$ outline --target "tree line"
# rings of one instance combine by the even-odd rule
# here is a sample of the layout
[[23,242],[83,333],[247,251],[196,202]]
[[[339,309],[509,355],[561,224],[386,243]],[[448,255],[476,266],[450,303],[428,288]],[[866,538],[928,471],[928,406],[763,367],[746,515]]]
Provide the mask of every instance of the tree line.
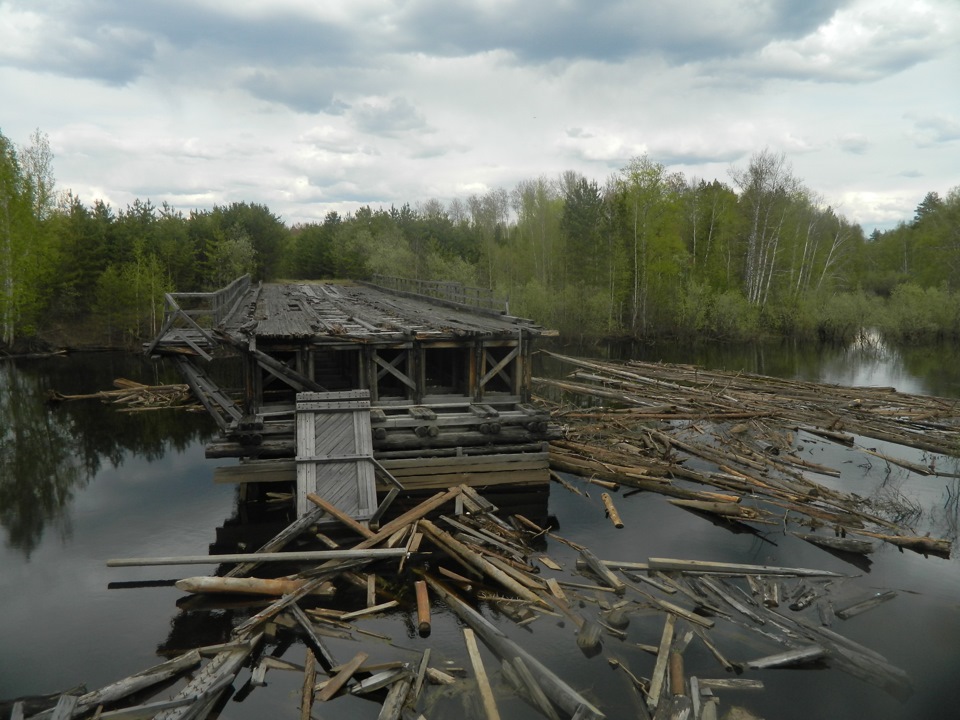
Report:
[[960,188],[926,195],[912,220],[868,237],[795,176],[785,155],[765,149],[754,153],[745,165],[731,167],[728,181],[687,178],[647,156],[636,157],[601,182],[573,171],[521,181],[511,190],[500,188],[445,203],[435,199],[390,208],[365,206],[350,214],[327,213],[323,221],[289,226],[263,204],[242,202],[187,213],[142,199],[120,210],[96,200],[91,207],[54,185],[53,156],[46,136],[38,131],[21,147],[0,135],[0,340],[6,344],[61,326],[86,327],[110,344],[131,344],[150,336],[160,325],[164,292],[214,290],[247,271],[257,279],[364,279],[376,273],[489,287],[510,300],[510,309],[569,334],[634,337],[679,336],[743,339],[772,334],[844,341],[869,325],[916,341],[960,335]]

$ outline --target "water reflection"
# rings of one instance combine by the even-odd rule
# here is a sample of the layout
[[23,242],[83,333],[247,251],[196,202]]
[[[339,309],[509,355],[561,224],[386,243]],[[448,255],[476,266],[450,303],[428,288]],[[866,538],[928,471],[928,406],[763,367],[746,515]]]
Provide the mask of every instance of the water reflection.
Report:
[[951,397],[960,397],[960,346],[945,344],[919,347],[890,345],[876,332],[867,332],[847,346],[793,341],[781,341],[734,344],[697,343],[665,341],[649,342],[631,341],[602,344],[588,343],[561,348],[569,354],[618,360],[636,360],[700,365],[709,369],[725,370],[828,383],[858,386],[891,386],[902,392]]
[[76,496],[105,465],[118,468],[129,452],[151,461],[161,457],[171,449],[180,450],[211,433],[210,423],[204,416],[189,416],[175,410],[127,415],[93,400],[50,405],[44,401],[52,388],[70,395],[109,388],[116,377],[125,377],[153,384],[175,377],[169,369],[126,354],[94,354],[20,364],[0,362],[0,525],[4,529],[7,545],[30,557],[48,530],[55,530],[64,541],[72,534],[68,509]]

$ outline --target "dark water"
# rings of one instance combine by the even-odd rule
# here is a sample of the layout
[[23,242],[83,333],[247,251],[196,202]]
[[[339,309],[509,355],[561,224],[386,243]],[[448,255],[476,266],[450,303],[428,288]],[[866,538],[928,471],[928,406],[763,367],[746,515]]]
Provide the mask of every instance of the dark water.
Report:
[[[239,513],[234,488],[211,482],[216,462],[203,459],[203,445],[213,429],[206,417],[170,412],[123,414],[94,400],[49,407],[43,402],[48,388],[71,394],[108,388],[116,376],[158,383],[177,377],[169,369],[126,356],[93,355],[0,366],[0,699],[58,691],[82,683],[93,689],[159,662],[158,653],[224,640],[232,622],[248,611],[222,607],[184,607],[182,592],[158,582],[210,571],[207,567],[106,568],[110,557],[204,554],[226,520]],[[866,573],[806,543],[773,532],[767,538],[732,534],[648,494],[622,495],[616,501],[628,527],[617,531],[604,519],[598,493],[581,498],[554,486],[549,505],[565,536],[588,545],[604,558],[640,561],[655,556],[815,567],[852,574],[838,593],[857,596],[876,589],[899,589],[898,598],[851,620],[835,622],[834,629],[878,652],[910,674],[916,690],[906,702],[834,669],[753,671],[767,685],[763,692],[719,691],[722,712],[737,704],[765,718],[951,718],[960,706],[960,652],[960,564],[881,546]],[[960,398],[960,353],[953,349],[895,351],[869,342],[857,348],[682,348],[667,346],[578,350],[584,352],[678,362],[847,384],[890,385],[906,391]],[[605,637],[603,654],[588,659],[577,649],[570,626],[547,617],[521,629],[486,609],[487,616],[614,718],[636,717],[625,675],[607,665],[608,656],[625,661],[636,674],[650,676],[654,660],[633,643],[657,644],[662,627],[662,615],[634,615],[625,641]],[[865,495],[896,492],[917,500],[925,508],[917,529],[957,540],[957,480],[916,476],[902,469],[863,465],[861,457],[825,443],[809,444],[810,459],[842,468],[843,476],[830,482]],[[466,667],[461,630],[453,616],[439,612],[430,639],[417,637],[410,611],[361,622],[363,628],[395,638],[393,644],[359,634],[356,640],[329,640],[331,651],[344,662],[362,649],[374,662],[418,658],[424,647],[432,647],[434,665]],[[297,717],[302,674],[271,670],[267,687],[244,693],[245,669],[221,716],[242,718]],[[720,622],[712,635],[730,659],[747,660],[782,649]],[[478,702],[472,693],[433,691],[426,717],[480,717]],[[492,656],[482,648],[504,718],[539,717],[507,689]],[[376,718],[377,703],[350,697],[313,710],[317,718]],[[685,653],[687,670],[701,677],[725,677],[724,671],[696,640]],[[303,663],[305,648],[292,634],[268,649],[292,662]],[[551,543],[545,549],[567,568],[576,560],[565,546]],[[930,461],[919,452],[889,447],[905,459]]]

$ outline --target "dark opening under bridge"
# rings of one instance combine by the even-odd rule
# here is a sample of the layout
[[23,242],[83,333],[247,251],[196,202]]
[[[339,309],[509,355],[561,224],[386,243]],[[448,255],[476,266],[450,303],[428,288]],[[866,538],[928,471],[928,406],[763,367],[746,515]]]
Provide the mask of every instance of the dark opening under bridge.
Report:
[[[534,340],[551,333],[527,319],[511,316],[488,292],[451,284],[377,277],[377,285],[316,283],[254,284],[246,275],[214,293],[168,293],[163,328],[146,349],[148,354],[174,357],[192,390],[221,428],[221,437],[207,447],[208,457],[242,457],[242,465],[219,469],[217,480],[238,482],[298,480],[298,511],[306,512],[306,494],[323,488],[322,497],[337,496],[343,510],[357,517],[368,518],[376,507],[375,491],[385,492],[396,483],[407,489],[437,488],[463,483],[474,485],[542,485],[548,483],[547,441],[557,434],[545,412],[530,405],[531,357]],[[221,388],[203,363],[227,352],[238,355],[242,365],[242,388]],[[332,476],[345,485],[338,490],[328,486]]]

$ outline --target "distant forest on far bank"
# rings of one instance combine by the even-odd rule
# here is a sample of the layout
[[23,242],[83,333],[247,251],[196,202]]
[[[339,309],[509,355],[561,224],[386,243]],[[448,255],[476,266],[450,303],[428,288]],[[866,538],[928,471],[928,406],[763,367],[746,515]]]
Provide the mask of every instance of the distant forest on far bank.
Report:
[[10,347],[32,338],[63,338],[70,343],[133,346],[156,332],[162,319],[164,292],[212,290],[247,272],[257,280],[366,279],[375,273],[488,287],[510,301],[510,310],[575,337],[696,337],[733,341],[773,335],[841,342],[868,328],[877,328],[893,339],[914,342],[960,339],[960,187],[926,194],[910,221],[868,237],[795,176],[785,156],[765,149],[754,153],[745,166],[730,168],[730,182],[686,177],[643,155],[600,182],[570,170],[554,178],[540,177],[446,203],[436,200],[385,208],[363,207],[348,216],[329,211],[321,222],[288,226],[264,204],[242,202],[186,213],[144,198],[121,210],[97,201],[88,207],[69,192],[56,189],[49,139],[39,130],[21,147],[0,134],[0,344]]

